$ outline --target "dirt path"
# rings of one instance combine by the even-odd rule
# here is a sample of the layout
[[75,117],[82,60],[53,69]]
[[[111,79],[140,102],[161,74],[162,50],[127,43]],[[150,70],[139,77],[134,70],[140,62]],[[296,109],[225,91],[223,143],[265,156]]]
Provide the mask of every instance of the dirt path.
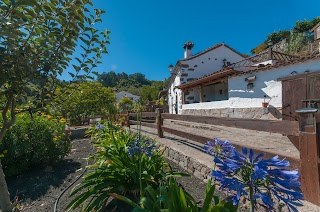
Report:
[[[79,176],[83,173],[84,168],[87,164],[86,158],[87,158],[89,154],[93,152],[93,148],[88,139],[82,139],[80,140],[73,140],[71,153],[63,160],[51,168],[42,167],[28,172],[24,174],[8,180],[9,190],[12,198],[18,198],[21,211],[30,212],[40,212],[53,211],[54,203],[62,191],[67,187]],[[65,208],[70,200],[68,196],[70,192],[66,192],[66,194],[62,196],[61,200],[58,205],[58,212],[66,211]]]

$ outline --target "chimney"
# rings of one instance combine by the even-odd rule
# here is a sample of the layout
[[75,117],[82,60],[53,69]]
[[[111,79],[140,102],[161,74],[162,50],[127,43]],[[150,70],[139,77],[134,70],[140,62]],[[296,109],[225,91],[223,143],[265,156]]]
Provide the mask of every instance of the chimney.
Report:
[[194,45],[192,42],[188,41],[184,44],[184,58],[188,58],[192,56],[192,49]]

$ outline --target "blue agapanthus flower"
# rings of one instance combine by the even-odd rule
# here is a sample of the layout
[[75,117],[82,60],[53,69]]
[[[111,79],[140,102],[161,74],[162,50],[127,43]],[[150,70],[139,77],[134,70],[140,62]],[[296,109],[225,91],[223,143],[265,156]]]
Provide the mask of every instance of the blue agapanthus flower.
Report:
[[134,141],[129,142],[128,147],[128,154],[131,156],[141,155],[144,154],[149,157],[151,157],[153,153],[156,148],[156,145],[152,142],[150,140],[144,139],[137,139]]
[[232,153],[234,148],[230,142],[226,140],[226,141],[219,140],[218,138],[214,138],[214,140],[212,141],[207,141],[203,148],[205,149],[206,153],[207,153],[213,156],[224,157]]
[[233,154],[229,154],[228,156],[223,158],[215,157],[214,161],[219,170],[212,170],[212,177],[221,183],[221,189],[226,189],[231,195],[230,199],[232,200],[234,205],[238,204],[241,196],[246,196],[253,202],[253,206],[257,206],[257,200],[261,201],[270,211],[274,208],[274,200],[281,201],[287,205],[289,209],[296,211],[296,206],[300,206],[302,205],[300,201],[303,197],[303,196],[300,190],[301,183],[298,181],[299,175],[297,170],[288,170],[290,163],[286,160],[281,160],[278,156],[268,159],[263,159],[264,152],[255,157],[252,149],[243,148],[241,153],[234,149]]
[[102,124],[97,124],[99,125],[96,125],[95,129],[98,130],[104,130],[105,128],[106,127]]

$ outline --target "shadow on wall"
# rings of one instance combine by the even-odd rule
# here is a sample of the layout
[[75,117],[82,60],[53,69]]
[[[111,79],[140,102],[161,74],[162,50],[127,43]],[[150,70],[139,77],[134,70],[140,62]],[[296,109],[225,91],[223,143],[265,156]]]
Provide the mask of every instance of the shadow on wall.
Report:
[[269,105],[268,109],[269,113],[271,113],[274,117],[278,119],[282,119],[282,113],[275,107],[271,105]]

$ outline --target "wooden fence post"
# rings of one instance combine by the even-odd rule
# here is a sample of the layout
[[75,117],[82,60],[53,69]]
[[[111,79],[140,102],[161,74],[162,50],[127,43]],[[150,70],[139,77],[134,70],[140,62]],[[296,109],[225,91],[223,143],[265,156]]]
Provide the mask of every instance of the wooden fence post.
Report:
[[130,129],[130,120],[129,111],[127,111],[126,116],[126,124],[129,129]]
[[305,108],[296,111],[299,115],[300,132],[299,139],[300,163],[300,176],[302,187],[302,191],[304,195],[304,199],[315,204],[320,205],[320,185],[319,152],[319,146],[320,138],[319,132],[320,128],[320,124],[316,114],[319,110],[315,108]]
[[157,130],[158,136],[159,138],[163,138],[163,132],[162,128],[163,122],[163,118],[161,117],[162,109],[163,108],[156,108],[156,114],[157,112],[156,118]]

